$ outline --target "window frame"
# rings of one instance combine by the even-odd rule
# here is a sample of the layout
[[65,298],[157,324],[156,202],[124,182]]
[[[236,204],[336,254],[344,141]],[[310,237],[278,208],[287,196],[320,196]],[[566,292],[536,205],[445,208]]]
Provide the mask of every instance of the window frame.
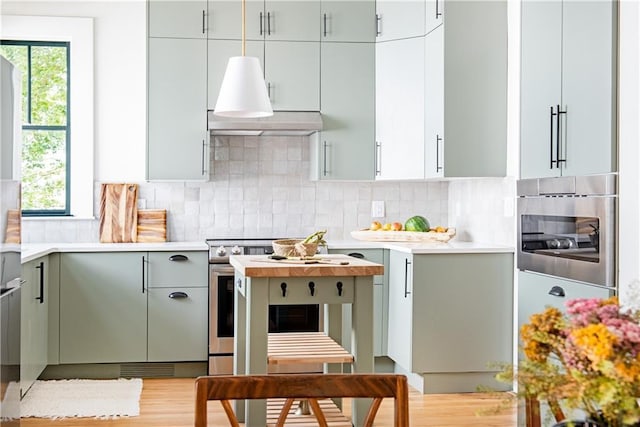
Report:
[[70,171],[72,186],[71,190],[70,217],[52,216],[24,217],[25,221],[45,220],[48,218],[76,220],[96,219],[94,201],[95,185],[95,135],[94,125],[95,121],[94,84],[94,18],[87,17],[14,15],[0,14],[0,38],[7,40],[29,40],[70,41],[72,46],[70,55],[71,63],[70,73],[73,75],[74,85],[70,98],[73,114],[73,132],[70,136],[71,140],[71,162],[73,166]]
[[[71,151],[71,50],[71,43],[67,41],[5,40],[0,40],[0,45],[19,46],[25,46],[27,49],[27,74],[29,75],[27,79],[27,122],[22,124],[22,129],[32,131],[65,131],[65,209],[32,209],[28,210],[22,209],[21,214],[25,216],[37,217],[38,216],[71,216]],[[66,49],[66,125],[37,125],[31,124],[32,112],[31,67],[32,58],[31,49],[33,46],[54,47],[62,47]]]

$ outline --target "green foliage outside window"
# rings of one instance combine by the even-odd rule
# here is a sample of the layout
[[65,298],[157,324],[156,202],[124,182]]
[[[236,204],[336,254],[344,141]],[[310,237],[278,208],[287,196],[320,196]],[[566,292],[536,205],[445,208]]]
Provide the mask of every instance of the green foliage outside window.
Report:
[[22,208],[24,214],[69,214],[69,188],[68,181],[69,113],[68,108],[69,76],[68,63],[69,45],[65,42],[25,42],[1,41],[0,52],[22,72],[23,118],[22,178]]

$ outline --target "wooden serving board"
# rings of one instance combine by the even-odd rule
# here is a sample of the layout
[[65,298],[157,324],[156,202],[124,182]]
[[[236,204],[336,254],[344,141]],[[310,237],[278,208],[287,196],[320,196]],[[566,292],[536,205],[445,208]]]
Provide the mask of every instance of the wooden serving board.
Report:
[[101,186],[99,239],[101,243],[129,243],[137,241],[137,198],[138,184],[102,184]]
[[351,232],[351,236],[357,240],[372,241],[384,241],[407,242],[425,243],[442,242],[447,242],[456,235],[455,228],[448,228],[446,232],[437,232],[433,231],[425,232],[401,231],[372,231],[367,229],[354,231]]
[[142,243],[146,243],[165,242],[167,239],[167,211],[163,209],[146,209],[142,210],[138,210],[137,217],[137,242]]

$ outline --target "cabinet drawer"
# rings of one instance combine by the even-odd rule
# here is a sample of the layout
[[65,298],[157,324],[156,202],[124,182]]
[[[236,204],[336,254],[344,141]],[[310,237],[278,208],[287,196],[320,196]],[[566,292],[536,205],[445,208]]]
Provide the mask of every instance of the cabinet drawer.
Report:
[[[324,277],[322,278],[278,278],[270,279],[269,284],[269,304],[312,304],[316,303],[320,304],[324,303],[331,304],[347,304],[353,302],[354,292],[354,281],[353,277]],[[339,290],[340,284],[342,289],[341,294]],[[313,297],[311,294],[313,286]]]
[[167,252],[150,252],[148,258],[149,258],[148,271],[148,287],[173,287],[177,286],[206,287],[208,284],[208,257],[206,251],[195,251]]

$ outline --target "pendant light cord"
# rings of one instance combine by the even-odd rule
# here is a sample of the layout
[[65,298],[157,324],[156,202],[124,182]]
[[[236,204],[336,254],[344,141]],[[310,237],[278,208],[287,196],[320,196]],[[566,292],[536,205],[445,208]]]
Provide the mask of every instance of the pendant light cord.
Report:
[[246,48],[246,43],[245,39],[246,33],[245,27],[246,13],[246,4],[245,6],[246,1],[242,0],[241,5],[242,24],[241,28],[242,36],[242,44],[241,48],[242,56],[245,56]]

